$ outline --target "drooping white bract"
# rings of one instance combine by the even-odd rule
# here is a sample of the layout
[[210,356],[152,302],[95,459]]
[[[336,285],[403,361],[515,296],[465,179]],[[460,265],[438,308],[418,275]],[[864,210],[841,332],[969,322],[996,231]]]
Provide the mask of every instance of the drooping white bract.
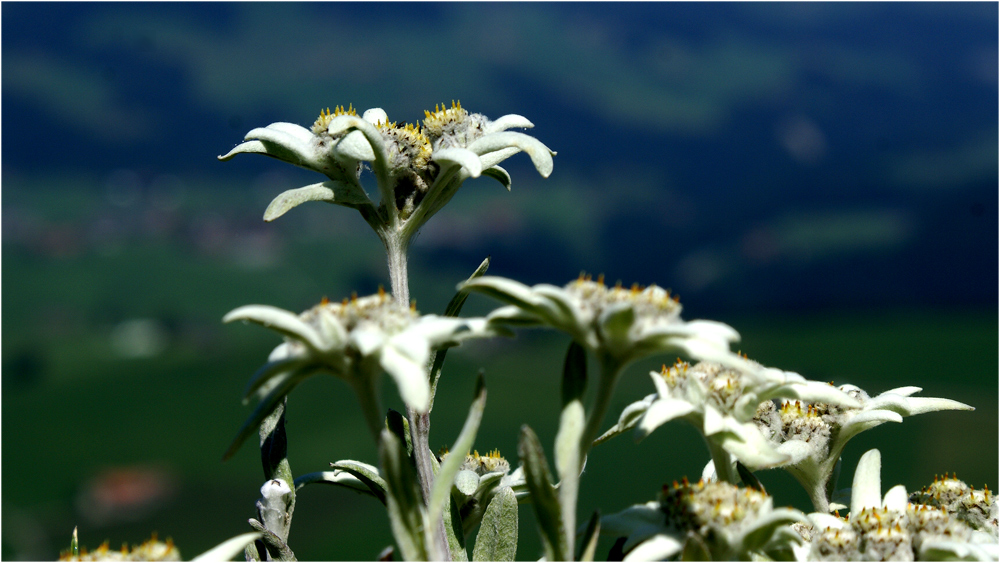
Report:
[[829,384],[807,380],[798,374],[765,367],[748,360],[752,370],[729,368],[713,362],[701,362],[693,366],[678,360],[672,367],[663,366],[660,372],[649,372],[657,392],[628,406],[623,410],[618,423],[599,438],[600,442],[633,428],[636,441],[640,440],[665,423],[678,418],[686,420],[700,431],[709,443],[720,446],[745,465],[760,468],[770,467],[788,461],[791,457],[776,450],[752,421],[760,403],[779,397],[811,401],[821,401],[848,406],[859,406],[857,401]]
[[920,387],[903,387],[890,390],[872,398],[864,390],[852,385],[841,385],[839,389],[856,400],[857,406],[835,405],[823,400],[811,401],[807,399],[794,400],[790,398],[783,399],[779,405],[769,401],[761,404],[754,418],[755,423],[777,451],[788,456],[788,460],[781,465],[803,484],[813,501],[816,511],[827,512],[832,491],[827,490],[839,459],[848,441],[861,432],[890,421],[901,422],[903,417],[941,410],[974,410],[971,406],[949,399],[916,397],[911,396],[920,391]]
[[513,280],[492,276],[483,276],[464,283],[459,288],[484,293],[510,305],[491,312],[487,318],[490,322],[522,326],[547,325],[565,332],[583,346],[599,356],[607,356],[620,365],[657,353],[672,352],[727,364],[744,365],[746,361],[730,350],[730,343],[738,341],[739,335],[734,329],[722,323],[702,320],[685,321],[680,318],[681,304],[665,290],[655,285],[644,288],[634,285],[630,288],[605,286],[601,278],[595,281],[583,276],[561,288],[553,285],[541,284],[530,287]]
[[792,508],[773,508],[773,498],[758,490],[738,487],[729,483],[700,481],[693,485],[685,481],[665,487],[658,501],[633,506],[619,513],[601,518],[601,534],[627,538],[622,547],[625,561],[657,561],[672,558],[683,552],[699,560],[748,560],[755,555],[775,558],[781,554],[791,554],[793,547],[801,542],[799,535],[791,529],[791,524],[808,522],[804,514]]

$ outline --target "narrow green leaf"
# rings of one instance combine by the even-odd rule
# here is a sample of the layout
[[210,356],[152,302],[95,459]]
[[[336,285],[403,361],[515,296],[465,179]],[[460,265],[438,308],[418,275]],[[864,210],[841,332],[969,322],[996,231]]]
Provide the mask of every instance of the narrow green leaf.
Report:
[[345,470],[339,470],[335,471],[324,471],[311,473],[297,477],[294,482],[296,492],[304,486],[312,484],[326,484],[341,487],[352,490],[361,494],[376,496],[371,487],[358,477]]
[[[465,460],[466,455],[472,448],[482,417],[486,401],[486,390],[482,373],[477,377],[476,390],[476,396],[471,406],[465,423],[456,441],[450,450],[450,453],[441,465],[431,492],[428,512],[430,521],[436,526],[439,522],[448,503],[451,498],[451,492],[456,476]],[[432,532],[432,537],[437,537],[436,533]]]
[[405,416],[398,412],[392,409],[388,409],[385,423],[388,430],[389,430],[406,445],[406,451],[407,457],[412,459],[413,450],[412,439],[409,427],[409,423]]
[[[458,316],[470,292],[464,289],[457,291],[445,309],[444,316],[456,317]],[[470,276],[466,281],[472,280],[485,274],[491,262],[491,257],[487,256]]]
[[453,498],[451,498],[449,504],[450,509],[444,513],[443,521],[449,546],[449,550],[452,561],[458,561],[465,562],[469,560],[465,542],[464,524],[457,504]]
[[577,561],[589,562],[594,560],[597,544],[600,533],[600,510],[595,510],[590,519],[583,535],[579,553],[578,554]]
[[586,423],[584,409],[580,400],[572,400],[563,408],[560,418],[560,423],[555,442],[555,463],[559,478],[558,495],[566,546],[575,546],[576,510],[581,464],[581,441]]
[[289,393],[300,383],[318,371],[310,368],[302,368],[294,372],[284,379],[267,395],[262,399],[251,415],[247,418],[222,458],[224,462],[231,458],[244,442],[254,431],[258,431],[261,423],[273,412],[276,407],[284,398]]
[[[431,376],[431,395],[429,411],[433,409],[433,404],[438,382],[440,378],[448,349],[444,348],[434,353],[430,372]],[[463,289],[457,291],[447,306],[445,310],[444,316],[453,317],[458,316],[470,292]],[[483,261],[466,281],[471,280],[484,275],[488,268],[491,260],[491,256],[487,256],[487,258]]]
[[[345,472],[356,478],[384,505],[387,503],[386,498],[387,486],[385,481],[373,467],[366,464],[362,464],[348,460],[342,460],[330,465],[333,469]],[[323,480],[332,484],[336,484],[340,480],[335,477],[331,480]],[[298,480],[295,487],[299,486]],[[303,485],[308,483],[303,482]]]
[[526,425],[522,425],[518,450],[523,465],[526,484],[530,492],[539,527],[546,556],[549,561],[567,561],[571,555],[565,540],[565,536],[559,501],[552,483],[551,475],[544,452],[536,434]]
[[402,441],[387,429],[382,431],[379,450],[382,470],[388,490],[387,505],[393,535],[404,559],[408,561],[425,561],[430,559],[427,547],[427,537],[428,523],[422,501],[422,494],[417,485],[417,480]]
[[565,357],[562,384],[562,406],[574,400],[581,400],[586,390],[587,378],[587,372],[586,353],[584,348],[574,340],[570,343]]
[[763,485],[755,475],[745,466],[741,462],[737,460],[736,467],[738,473],[745,487],[752,488],[766,494],[766,491]]
[[483,517],[473,552],[473,561],[514,561],[517,549],[518,527],[518,503],[513,491],[510,487],[502,487],[490,502]]

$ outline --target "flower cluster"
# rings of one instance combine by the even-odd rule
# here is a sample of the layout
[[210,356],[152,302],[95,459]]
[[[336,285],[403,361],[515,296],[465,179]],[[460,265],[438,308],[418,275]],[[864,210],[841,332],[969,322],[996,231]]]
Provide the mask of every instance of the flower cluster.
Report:
[[[711,448],[720,447],[746,465],[758,468],[770,467],[789,461],[790,456],[776,450],[752,421],[760,404],[770,404],[771,399],[780,397],[817,401],[821,400],[840,405],[857,406],[856,400],[828,384],[806,380],[800,375],[764,367],[747,359],[749,370],[736,369],[713,362],[701,362],[693,366],[679,360],[671,367],[664,366],[660,372],[649,372],[657,392],[626,407],[620,416],[618,423],[597,440],[601,442],[632,428],[638,441],[668,421],[680,418],[695,426],[705,437]],[[715,470],[721,475],[731,475],[729,468],[716,465]]]
[[[285,335],[285,341],[273,350],[264,366],[258,370],[248,385],[246,396],[257,394],[261,404],[242,432],[242,437],[298,384],[316,373],[327,372],[339,377],[356,389],[374,433],[381,427],[381,415],[374,389],[375,379],[383,370],[393,378],[405,403],[420,412],[427,412],[431,398],[427,367],[432,350],[454,345],[467,338],[493,335],[484,319],[462,319],[432,315],[420,316],[413,308],[402,306],[382,290],[377,294],[361,298],[353,297],[338,303],[326,301],[298,315],[279,308],[263,305],[250,305],[237,308],[223,318],[224,323],[239,320],[257,323]],[[240,445],[235,441],[230,454]]]
[[546,284],[529,287],[516,281],[500,277],[484,276],[465,283],[460,288],[484,293],[510,305],[491,312],[488,318],[491,322],[523,326],[547,325],[565,332],[584,347],[621,365],[664,350],[678,351],[699,359],[709,359],[729,364],[742,365],[742,359],[730,351],[730,343],[739,340],[739,334],[727,325],[712,321],[684,321],[680,318],[681,306],[678,299],[662,288],[652,285],[644,288],[636,284],[627,289],[620,284],[608,288],[600,276],[596,281],[582,275],[562,288]]
[[[448,202],[465,179],[486,175],[498,179],[508,190],[511,184],[509,175],[498,164],[521,150],[528,154],[539,173],[546,177],[551,173],[553,152],[531,136],[507,130],[514,128],[529,128],[534,125],[522,116],[508,115],[492,121],[482,114],[470,113],[454,101],[450,107],[438,106],[434,112],[426,111],[422,125],[392,122],[381,108],[368,109],[360,118],[353,107],[322,111],[310,129],[294,124],[281,122],[250,130],[244,141],[219,159],[227,160],[241,153],[262,154],[327,175],[328,181],[287,191],[276,198],[265,212],[265,220],[273,220],[305,201],[323,201],[360,209],[367,220],[386,238],[392,230],[405,233],[408,240],[425,221]],[[381,199],[377,207],[360,184],[361,162],[371,162]]]
[[627,537],[622,547],[626,561],[654,561],[673,557],[683,552],[699,559],[724,560],[747,560],[753,555],[777,556],[781,553],[791,553],[792,546],[800,541],[797,533],[792,530],[791,524],[808,522],[805,515],[794,509],[773,507],[773,499],[760,490],[738,487],[729,483],[700,481],[692,485],[686,479],[664,487],[658,501],[634,506],[622,512],[602,519],[602,534]]
[[91,551],[81,548],[78,554],[64,553],[60,556],[59,561],[180,561],[181,559],[178,549],[169,537],[165,542],[158,541],[154,533],[152,538],[139,545],[134,546],[130,549],[125,543],[119,550],[110,549],[109,542],[105,541],[96,549]]
[[[803,537],[804,545],[795,552],[799,560],[841,561],[848,560],[880,561],[947,560],[996,560],[1000,552],[995,531],[977,529],[955,512],[930,504],[917,503],[912,500],[959,502],[966,495],[952,493],[968,486],[954,479],[939,481],[908,498],[902,484],[892,488],[882,498],[880,490],[880,452],[872,450],[864,455],[859,463],[852,489],[850,513],[846,518],[825,513],[809,514],[810,525],[796,528]],[[991,500],[991,495],[985,494],[981,499],[969,499],[976,503]],[[996,511],[996,501],[992,498],[992,511]]]
[[939,478],[935,476],[933,483],[910,495],[910,502],[938,508],[966,523],[974,529],[987,531],[998,537],[998,517],[1000,517],[1000,499],[986,487],[981,490],[976,490],[954,476],[950,479],[946,476]]
[[[890,390],[874,397],[854,385],[843,385],[838,388],[855,400],[856,405],[834,404],[824,401],[816,401],[784,399],[777,403],[769,401],[760,404],[753,419],[757,426],[778,452],[789,456],[781,466],[791,473],[808,490],[817,511],[826,512],[831,508],[829,504],[832,491],[828,490],[840,456],[848,441],[861,432],[890,421],[901,422],[903,417],[941,410],[974,410],[971,406],[948,399],[916,397],[911,396],[920,391],[920,387],[903,387]],[[747,463],[752,469],[761,468],[757,464]]]

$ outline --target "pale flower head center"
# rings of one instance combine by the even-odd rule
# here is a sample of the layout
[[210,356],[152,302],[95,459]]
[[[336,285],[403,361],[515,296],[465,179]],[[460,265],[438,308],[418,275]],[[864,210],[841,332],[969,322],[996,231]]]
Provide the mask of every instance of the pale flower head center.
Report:
[[781,424],[781,433],[785,440],[799,440],[819,446],[828,449],[831,432],[831,425],[828,405],[820,403],[816,404],[806,404],[797,400],[783,400],[779,413]]
[[[660,375],[677,397],[686,397],[688,385],[699,385],[706,391],[706,399],[719,411],[725,413],[731,412],[747,386],[746,376],[735,370],[713,362],[700,362],[692,367],[689,363],[678,360],[673,366],[667,367],[665,364],[661,370]],[[699,380],[696,384],[693,379]]]
[[592,281],[590,276],[582,276],[566,285],[564,289],[575,301],[585,317],[591,319],[598,318],[603,311],[615,305],[626,304],[632,308],[636,318],[636,325],[665,324],[679,321],[681,306],[678,300],[670,295],[669,291],[652,284],[644,288],[636,284],[626,289],[619,283],[612,287],[605,286],[601,275],[596,281]]
[[349,332],[359,327],[374,326],[389,335],[400,333],[420,316],[413,309],[397,304],[390,294],[382,290],[377,294],[360,298],[353,297],[337,303],[325,301],[299,315],[302,320],[321,330],[320,309],[325,310],[341,323],[345,331]]
[[485,127],[491,122],[486,116],[477,113],[473,114],[462,108],[460,102],[453,102],[450,108],[444,105],[436,106],[434,112],[425,111],[425,118],[423,122],[423,130],[430,141],[434,150],[456,147],[465,147],[485,135]]
[[667,521],[680,529],[697,530],[706,525],[721,527],[737,524],[747,519],[755,519],[763,509],[768,498],[763,492],[749,488],[741,488],[725,482],[715,481],[706,483],[703,479],[693,485],[685,479],[679,484],[675,481],[671,487],[664,486],[660,500],[661,509],[666,513]]
[[314,135],[321,137],[331,137],[327,131],[330,122],[335,118],[344,115],[349,115],[356,116],[357,112],[351,105],[346,110],[341,106],[336,106],[332,113],[329,108],[321,111],[318,117],[315,121],[311,128]]

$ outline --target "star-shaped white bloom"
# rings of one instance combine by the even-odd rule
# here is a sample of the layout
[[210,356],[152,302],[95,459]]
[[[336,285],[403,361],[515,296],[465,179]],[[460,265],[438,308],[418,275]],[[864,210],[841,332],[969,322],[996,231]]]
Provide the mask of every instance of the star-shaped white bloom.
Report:
[[[890,390],[872,398],[864,390],[852,385],[843,385],[838,388],[858,401],[860,406],[833,405],[823,400],[812,401],[784,399],[779,407],[771,402],[762,403],[755,417],[757,425],[779,452],[787,455],[789,460],[782,464],[807,490],[817,511],[827,513],[835,484],[831,480],[842,452],[848,441],[859,433],[887,422],[902,422],[902,417],[942,410],[974,410],[971,406],[948,399],[911,397],[922,389],[918,387],[903,387]],[[747,464],[752,469],[758,468]]]
[[[305,201],[323,201],[358,208],[370,223],[405,234],[408,240],[429,218],[447,203],[466,179],[485,175],[498,179],[509,191],[511,183],[509,175],[498,163],[519,152],[526,152],[543,178],[551,174],[553,152],[535,138],[509,129],[534,127],[525,117],[511,114],[492,121],[481,114],[470,113],[454,102],[451,107],[439,107],[433,112],[426,112],[422,125],[391,123],[382,108],[371,108],[359,117],[353,108],[322,112],[310,130],[287,122],[250,130],[243,143],[218,158],[227,160],[240,153],[264,154],[327,175],[328,181],[287,191],[276,198],[265,213],[265,220],[272,220]],[[361,162],[371,162],[381,199],[376,207],[360,184]]]
[[726,483],[701,481],[692,485],[685,480],[680,484],[675,482],[672,487],[665,486],[659,501],[633,506],[619,513],[601,518],[601,534],[627,538],[622,547],[626,561],[658,561],[689,553],[697,559],[726,560],[747,560],[754,556],[766,555],[772,557],[785,553],[790,554],[793,546],[802,541],[789,525],[808,521],[805,515],[793,508],[773,508],[773,499],[763,492]]
[[680,318],[681,304],[665,290],[655,285],[644,288],[635,285],[630,288],[605,286],[602,277],[595,281],[583,276],[561,288],[553,285],[541,284],[529,287],[516,281],[500,277],[482,276],[463,283],[460,288],[486,294],[511,305],[496,310],[486,317],[494,323],[524,326],[547,325],[565,332],[583,346],[599,356],[608,356],[621,366],[651,354],[669,351],[682,353],[694,358],[717,361],[729,364],[744,365],[744,360],[730,350],[730,343],[739,340],[739,334],[726,324],[701,320],[685,321]]
[[[246,396],[257,394],[261,404],[244,426],[244,434],[255,429],[255,419],[265,417],[282,398],[305,379],[319,372],[331,373],[349,383],[359,394],[364,409],[376,431],[381,425],[381,411],[375,407],[374,381],[383,370],[395,381],[405,404],[419,412],[427,412],[430,400],[430,389],[426,367],[432,350],[454,345],[467,338],[495,335],[484,319],[463,319],[430,315],[420,316],[413,309],[398,305],[384,290],[377,295],[348,299],[340,303],[324,302],[298,315],[279,308],[263,305],[250,305],[237,308],[223,318],[224,323],[239,320],[254,322],[283,334],[286,341],[274,349],[265,365],[259,369],[248,385]],[[234,442],[231,452],[239,445]]]
[[[721,447],[746,465],[761,468],[770,467],[790,460],[790,456],[776,450],[751,420],[761,403],[778,397],[812,401],[820,401],[847,406],[860,406],[857,401],[829,384],[806,380],[800,375],[762,366],[749,360],[753,369],[749,371],[725,367],[713,362],[701,362],[693,366],[678,360],[674,366],[650,373],[657,392],[624,408],[617,424],[599,438],[600,442],[633,428],[636,440],[640,440],[665,423],[678,418],[686,420],[703,434],[711,447]],[[720,476],[732,473],[719,471]],[[719,456],[713,451],[713,459]]]
[[881,495],[881,456],[879,450],[869,450],[859,461],[851,488],[850,513],[846,519],[823,512],[809,514],[811,526],[807,531],[809,542],[805,548],[796,551],[798,560],[863,560],[867,561],[962,560],[995,561],[1000,555],[1000,550],[994,534],[974,529],[956,515],[939,507],[909,502],[905,487],[898,485]]

